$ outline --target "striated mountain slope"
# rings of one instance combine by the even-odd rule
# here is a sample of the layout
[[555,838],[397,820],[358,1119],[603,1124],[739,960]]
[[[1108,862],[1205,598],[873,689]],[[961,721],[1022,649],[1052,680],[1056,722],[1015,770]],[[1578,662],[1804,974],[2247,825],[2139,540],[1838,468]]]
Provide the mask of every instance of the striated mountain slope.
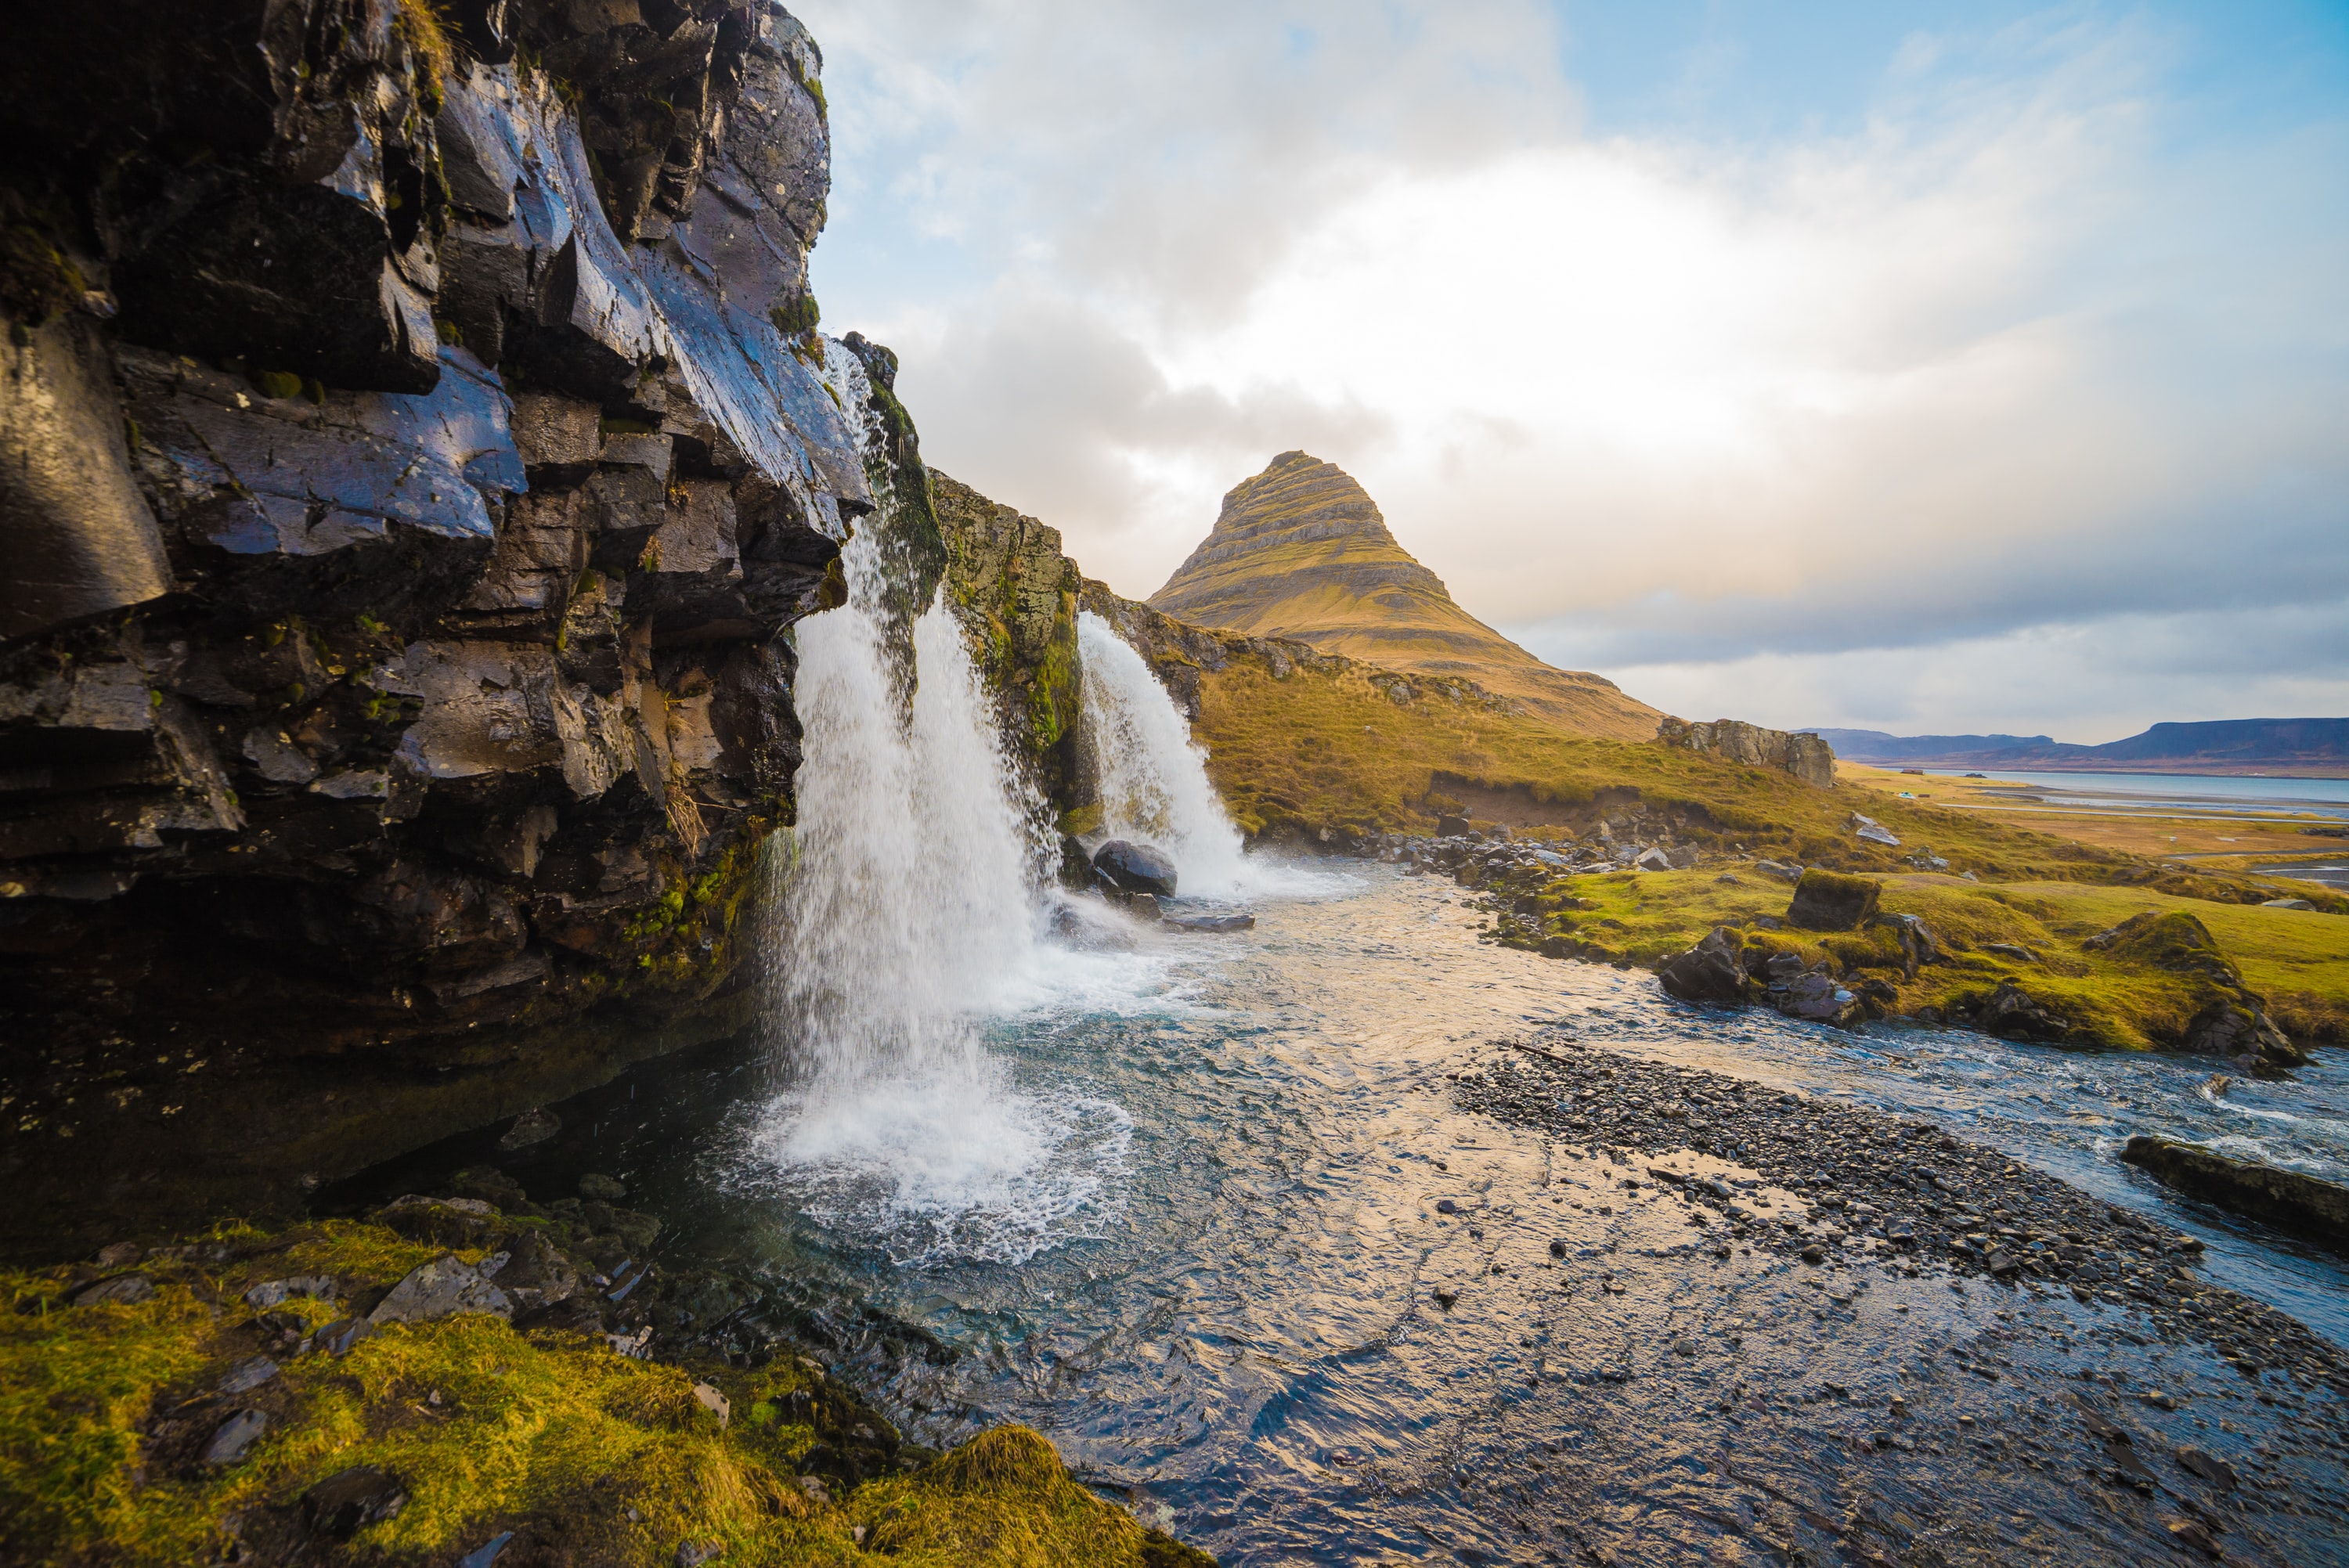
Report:
[[1227,493],[1214,530],[1148,603],[1164,613],[1210,627],[1305,642],[1317,648],[1402,672],[1466,679],[1523,704],[1530,713],[1582,734],[1635,740],[1652,738],[1663,716],[1594,674],[1556,670],[1482,624],[1454,603],[1442,581],[1396,543],[1371,497],[1344,470],[1301,451],[1288,451]]

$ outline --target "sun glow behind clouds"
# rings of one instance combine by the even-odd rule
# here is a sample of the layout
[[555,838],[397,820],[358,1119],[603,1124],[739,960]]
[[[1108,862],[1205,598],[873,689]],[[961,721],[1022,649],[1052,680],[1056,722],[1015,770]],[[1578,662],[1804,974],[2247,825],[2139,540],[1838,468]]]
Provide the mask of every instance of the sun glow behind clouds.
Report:
[[[927,287],[874,289],[864,321],[906,355],[901,387],[940,466],[1061,526],[1086,568],[1129,593],[1151,592],[1203,533],[1223,489],[1296,445],[1350,467],[1379,499],[1398,535],[1473,609],[1562,665],[1647,675],[1671,707],[1782,722],[1894,719],[1953,697],[1935,664],[1882,652],[2061,644],[2080,676],[2078,718],[2222,717],[2226,688],[2146,672],[2134,699],[2096,659],[2128,657],[2116,616],[2249,614],[2261,607],[2349,605],[2349,145],[2338,116],[2259,136],[2213,134],[2174,101],[2175,38],[2068,12],[1981,37],[1913,37],[1878,62],[1869,113],[1837,131],[1741,140],[1653,127],[1593,138],[1571,130],[1572,84],[1544,75],[1540,14],[1495,0],[1449,32],[1363,29],[1319,73],[1240,47],[1263,20],[1132,23],[1136,53],[1121,60],[1117,23],[1073,46],[1010,20],[894,134],[929,151],[898,168],[898,197],[919,171],[926,236],[955,236]],[[2047,711],[2029,658],[1971,657],[1977,712]],[[2298,641],[2274,654],[2318,661],[2271,673],[2319,708],[2349,709],[2338,653]],[[1012,90],[1033,82],[1046,100],[1076,92],[1091,119],[1056,125]],[[878,198],[844,131],[848,212]],[[1515,75],[1494,77],[1438,67],[1507,57]],[[1446,128],[1412,92],[1464,115]]]

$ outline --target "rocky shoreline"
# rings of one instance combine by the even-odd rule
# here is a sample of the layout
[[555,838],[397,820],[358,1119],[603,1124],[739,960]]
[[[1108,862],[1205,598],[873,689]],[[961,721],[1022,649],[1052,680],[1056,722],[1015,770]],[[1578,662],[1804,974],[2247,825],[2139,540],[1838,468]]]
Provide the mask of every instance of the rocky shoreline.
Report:
[[[1429,1306],[1447,1318],[1480,1306],[1524,1324],[1522,1345],[1549,1348],[1496,1432],[1464,1467],[1462,1484],[1514,1547],[1487,1548],[1480,1562],[1762,1560],[1967,1563],[2310,1562],[2347,1548],[2349,1357],[2280,1313],[2196,1277],[2199,1243],[1928,1124],[1578,1045],[1554,1030],[1495,1047],[1442,1088],[1457,1107],[1540,1134],[1551,1171],[1533,1192],[1506,1191],[1464,1165],[1462,1201],[1437,1205],[1492,1258],[1463,1282],[1436,1287]],[[1669,1464],[1686,1464],[1682,1519],[1637,1522],[1605,1511],[1622,1478]]]

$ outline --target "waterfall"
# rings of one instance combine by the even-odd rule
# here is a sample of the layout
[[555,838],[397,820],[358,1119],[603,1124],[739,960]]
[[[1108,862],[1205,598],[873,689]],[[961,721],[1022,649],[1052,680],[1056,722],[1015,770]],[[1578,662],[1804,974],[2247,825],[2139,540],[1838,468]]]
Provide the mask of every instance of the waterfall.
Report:
[[1229,899],[1254,890],[1260,880],[1244,854],[1243,839],[1206,773],[1206,753],[1192,740],[1185,717],[1141,655],[1102,618],[1086,610],[1079,617],[1082,713],[1095,748],[1104,829],[1111,837],[1146,841],[1164,850],[1175,861],[1180,893]]
[[792,1083],[754,1135],[756,1152],[794,1204],[835,1229],[865,1234],[903,1262],[939,1254],[1024,1257],[1100,1210],[1131,1128],[1114,1106],[1077,1094],[1024,1094],[981,1040],[988,1014],[1015,1001],[1041,965],[1046,846],[1035,829],[1041,809],[1006,756],[961,628],[940,597],[914,620],[909,637],[892,617],[893,588],[905,574],[884,543],[861,533],[843,552],[850,602],[800,624],[795,701],[804,729],[796,827],[770,904],[771,1031]]

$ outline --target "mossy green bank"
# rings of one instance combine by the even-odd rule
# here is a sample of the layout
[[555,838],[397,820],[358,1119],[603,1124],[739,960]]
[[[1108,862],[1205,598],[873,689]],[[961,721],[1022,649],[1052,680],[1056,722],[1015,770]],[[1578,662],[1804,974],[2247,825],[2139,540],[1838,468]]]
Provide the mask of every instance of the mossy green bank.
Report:
[[[415,1267],[449,1253],[368,1222],[326,1222],[271,1233],[233,1224],[132,1260],[0,1274],[11,1310],[0,1316],[0,1558],[11,1563],[182,1565],[222,1561],[445,1564],[507,1533],[514,1563],[852,1563],[877,1553],[907,1564],[1207,1564],[1212,1560],[1143,1526],[1075,1481],[1045,1439],[1022,1427],[998,1427],[938,1457],[905,1444],[895,1470],[851,1486],[802,1472],[841,1422],[879,1423],[811,1363],[785,1355],[754,1368],[722,1363],[665,1365],[617,1354],[604,1336],[468,1314],[381,1327],[341,1356],[284,1347],[340,1313],[363,1307]],[[319,1507],[320,1483],[356,1473],[372,1479],[377,1507],[336,1521]],[[331,1300],[295,1295],[262,1312],[243,1300],[257,1283],[324,1275]],[[206,1459],[224,1422],[260,1416],[262,1435],[225,1463]],[[256,1357],[283,1362],[255,1383]]]

